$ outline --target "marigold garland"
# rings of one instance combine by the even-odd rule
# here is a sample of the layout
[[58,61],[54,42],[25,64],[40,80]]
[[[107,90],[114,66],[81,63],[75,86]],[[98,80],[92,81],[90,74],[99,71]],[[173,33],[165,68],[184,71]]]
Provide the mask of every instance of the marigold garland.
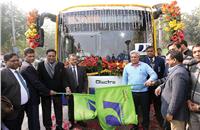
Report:
[[32,49],[33,47],[33,49],[37,47],[39,44],[40,35],[38,33],[36,26],[37,19],[38,15],[38,11],[35,9],[31,11],[30,11],[27,16],[27,23],[28,29],[25,33],[26,38],[27,42]]
[[164,30],[165,32],[169,33],[169,38],[172,42],[177,44],[181,42],[183,39],[184,41],[184,35],[183,28],[184,30],[184,25],[181,21],[181,17],[180,10],[179,6],[177,6],[177,2],[175,1],[173,1],[169,4],[163,4],[162,9],[162,13],[164,14],[163,19],[164,17],[164,27],[165,25]]

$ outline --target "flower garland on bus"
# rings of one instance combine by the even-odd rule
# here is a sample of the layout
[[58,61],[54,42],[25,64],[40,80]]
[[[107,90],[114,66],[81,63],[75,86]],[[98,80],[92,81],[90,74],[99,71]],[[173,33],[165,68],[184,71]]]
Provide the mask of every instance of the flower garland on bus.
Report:
[[164,29],[168,34],[169,32],[169,37],[172,42],[177,44],[181,42],[183,39],[184,41],[184,34],[183,30],[184,26],[183,22],[181,22],[181,19],[180,8],[181,7],[177,6],[177,2],[175,1],[173,1],[169,4],[163,4],[162,8],[162,12],[164,15],[164,21],[163,21],[165,26]]
[[28,43],[30,47],[34,49],[35,48],[39,45],[39,41],[40,37],[37,30],[36,24],[38,15],[38,11],[35,9],[31,11],[30,11],[27,16],[27,23],[28,29],[25,33],[26,38],[27,42]]
[[107,61],[105,57],[103,58],[96,56],[88,56],[84,58],[85,59],[78,64],[81,66],[82,66],[86,67],[86,71],[88,76],[93,76],[98,75],[102,76],[109,75],[119,76],[122,75],[123,71],[123,69],[127,63],[122,61]]

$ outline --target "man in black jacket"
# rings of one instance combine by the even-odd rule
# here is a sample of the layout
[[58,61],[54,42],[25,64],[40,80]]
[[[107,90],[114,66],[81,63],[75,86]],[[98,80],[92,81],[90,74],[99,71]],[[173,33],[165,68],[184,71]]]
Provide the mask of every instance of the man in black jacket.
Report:
[[39,77],[37,70],[33,67],[32,63],[34,62],[35,58],[35,51],[31,48],[27,48],[24,50],[24,54],[25,58],[21,66],[20,71],[27,83],[27,85],[30,91],[30,97],[29,102],[25,105],[25,109],[28,119],[28,124],[29,130],[40,130],[39,113],[39,107],[40,99],[40,95],[44,95],[48,96],[49,95],[53,95],[57,93],[51,89],[47,88],[44,84],[40,82]]
[[[48,49],[46,52],[46,60],[38,64],[38,70],[41,82],[45,84],[46,87],[55,91],[60,92],[65,92],[65,88],[67,85],[66,75],[64,65],[63,63],[59,62],[56,61],[56,51],[53,49]],[[42,104],[43,122],[43,123],[46,128],[46,130],[51,130],[52,123],[51,116],[51,99],[53,102],[55,112],[56,120],[57,127],[56,125],[56,130],[62,130],[62,119],[63,115],[62,108],[62,96],[60,95],[56,95],[54,96],[42,96],[41,98]]]
[[[69,66],[66,70],[68,79],[68,86],[66,88],[66,92],[70,94],[71,93],[87,93],[88,83],[87,75],[84,67],[78,66],[78,59],[76,55],[74,54],[70,54],[69,57]],[[69,99],[69,119],[73,128],[74,122],[74,109],[73,96],[71,95]],[[77,122],[81,125],[84,126],[86,125],[82,122]]]
[[[165,60],[162,58],[158,56],[155,56],[155,52],[153,46],[150,46],[146,48],[147,56],[144,57],[142,61],[146,63],[155,71],[158,76],[158,79],[160,79],[164,77],[165,71]],[[147,89],[149,89],[150,99],[150,100],[154,107],[155,113],[156,118],[162,128],[163,122],[163,118],[161,114],[161,101],[160,96],[156,96],[154,93],[154,91],[157,86],[152,86]]]
[[16,53],[10,53],[5,55],[4,56],[4,60],[6,64],[6,68],[2,69],[1,72],[1,96],[4,96],[8,98],[11,102],[13,106],[13,111],[10,113],[1,113],[4,114],[4,118],[3,119],[1,118],[3,123],[4,123],[9,130],[21,130],[21,126],[23,121],[24,113],[24,108],[23,106],[27,103],[30,96],[29,93],[25,80],[23,78],[17,70],[19,66],[19,59]]

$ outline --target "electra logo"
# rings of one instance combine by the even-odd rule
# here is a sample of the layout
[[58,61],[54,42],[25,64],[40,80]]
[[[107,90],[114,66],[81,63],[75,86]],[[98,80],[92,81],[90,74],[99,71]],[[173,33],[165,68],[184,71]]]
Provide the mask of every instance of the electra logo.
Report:
[[112,81],[108,80],[104,81],[100,80],[96,80],[96,84],[116,84],[116,81]]

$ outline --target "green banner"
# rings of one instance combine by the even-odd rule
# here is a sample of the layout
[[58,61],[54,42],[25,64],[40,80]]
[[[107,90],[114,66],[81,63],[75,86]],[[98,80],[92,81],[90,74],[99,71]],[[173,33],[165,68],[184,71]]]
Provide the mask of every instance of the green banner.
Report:
[[134,102],[133,101],[132,94],[130,86],[125,85],[123,86],[108,87],[102,88],[97,88],[95,93],[96,101],[97,114],[101,127],[105,130],[114,130],[116,126],[132,124],[136,124],[138,123],[137,116],[135,110]]
[[95,99],[95,96],[91,94],[85,94],[73,93],[74,99],[74,119],[77,121],[85,120],[94,119],[97,115]]

